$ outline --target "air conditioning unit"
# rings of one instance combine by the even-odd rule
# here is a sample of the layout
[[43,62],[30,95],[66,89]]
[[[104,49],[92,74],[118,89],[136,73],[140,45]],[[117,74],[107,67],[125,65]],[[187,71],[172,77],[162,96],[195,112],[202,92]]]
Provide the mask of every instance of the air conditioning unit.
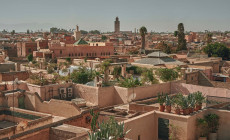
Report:
[[67,99],[66,94],[61,94],[61,99],[66,99],[66,97]]
[[59,91],[60,94],[66,94],[66,88],[60,88]]
[[73,93],[73,88],[69,87],[71,88],[67,88],[68,93]]
[[74,95],[72,93],[68,93],[68,98],[70,98]]

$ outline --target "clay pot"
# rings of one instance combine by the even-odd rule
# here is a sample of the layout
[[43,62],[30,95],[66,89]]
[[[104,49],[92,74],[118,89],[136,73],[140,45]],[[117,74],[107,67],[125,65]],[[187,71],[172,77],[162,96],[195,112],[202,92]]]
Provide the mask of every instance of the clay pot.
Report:
[[125,138],[118,138],[118,140],[125,140]]
[[166,111],[167,113],[171,113],[171,106],[166,106]]
[[209,137],[208,135],[209,140],[217,140],[217,133],[209,133]]
[[175,111],[176,114],[180,115],[180,109],[178,108],[176,108]]
[[165,108],[165,106],[164,105],[160,105],[160,111],[163,112],[164,112]]
[[194,109],[193,108],[189,108],[189,112],[192,113],[194,112]]
[[183,109],[183,113],[184,115],[188,115],[190,112],[191,111],[187,108],[188,109]]
[[195,108],[195,111],[201,110],[202,106],[202,105],[197,104]]

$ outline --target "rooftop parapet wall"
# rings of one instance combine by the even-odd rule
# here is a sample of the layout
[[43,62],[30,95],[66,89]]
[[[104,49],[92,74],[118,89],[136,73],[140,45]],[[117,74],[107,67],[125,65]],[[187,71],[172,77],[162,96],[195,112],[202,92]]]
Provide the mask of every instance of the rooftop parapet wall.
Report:
[[171,89],[171,93],[180,93],[187,94],[199,91],[203,93],[206,97],[207,95],[210,96],[227,97],[229,98],[230,96],[230,91],[229,89],[221,88],[210,87],[195,85],[188,84],[175,82],[170,83],[172,84],[171,87],[172,87]]

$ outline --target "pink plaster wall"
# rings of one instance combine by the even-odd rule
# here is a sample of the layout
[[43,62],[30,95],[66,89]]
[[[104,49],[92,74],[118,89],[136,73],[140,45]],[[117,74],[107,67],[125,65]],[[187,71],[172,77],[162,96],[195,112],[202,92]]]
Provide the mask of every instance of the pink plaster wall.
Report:
[[208,95],[211,96],[228,97],[230,97],[230,90],[223,88],[208,87],[204,86],[193,85],[182,83],[173,83],[172,81],[171,85],[172,83],[172,88],[171,93],[180,93],[178,92],[185,94],[192,93],[198,91],[202,92],[206,97]]

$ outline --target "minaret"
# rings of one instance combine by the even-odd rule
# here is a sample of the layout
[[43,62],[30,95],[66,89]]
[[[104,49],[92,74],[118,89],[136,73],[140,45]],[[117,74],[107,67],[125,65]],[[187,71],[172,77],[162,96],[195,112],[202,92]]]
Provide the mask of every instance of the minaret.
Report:
[[74,32],[74,37],[77,42],[81,37],[81,32],[79,31],[79,27],[80,26],[76,25],[76,30]]
[[120,31],[120,22],[118,17],[116,17],[116,19],[114,23],[116,24],[114,24],[115,26],[115,33],[119,33]]

